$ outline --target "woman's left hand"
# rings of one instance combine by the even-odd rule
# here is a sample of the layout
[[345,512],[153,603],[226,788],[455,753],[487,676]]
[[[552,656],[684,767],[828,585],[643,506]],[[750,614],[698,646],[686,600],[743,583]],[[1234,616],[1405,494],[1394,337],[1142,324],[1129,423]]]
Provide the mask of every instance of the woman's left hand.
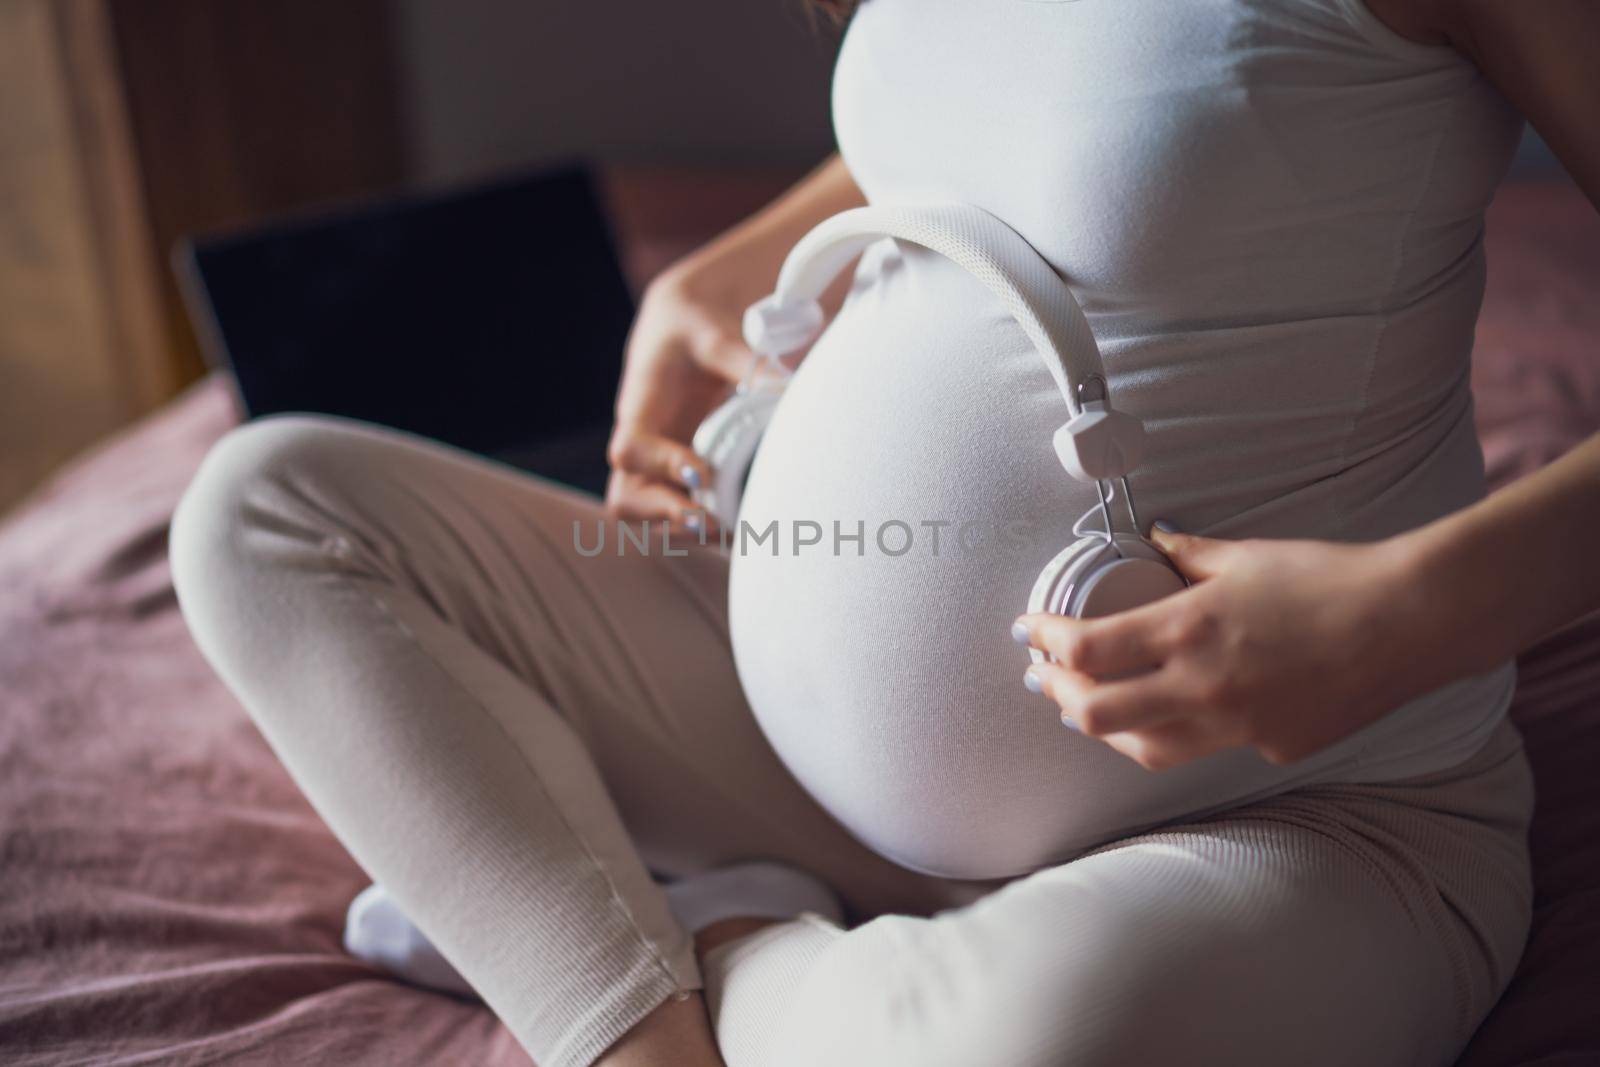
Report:
[[1438,674],[1428,655],[1444,640],[1422,610],[1428,602],[1398,543],[1344,544],[1316,541],[1259,540],[1227,541],[1156,530],[1150,535],[1194,585],[1159,601],[1115,615],[1085,621],[1044,613],[1021,616],[1013,635],[1054,658],[1028,668],[1027,685],[1059,704],[1063,723],[1102,740],[1150,770],[1166,769],[1232,746],[1253,746],[1273,764],[1300,759],[1364,727],[1428,688]]

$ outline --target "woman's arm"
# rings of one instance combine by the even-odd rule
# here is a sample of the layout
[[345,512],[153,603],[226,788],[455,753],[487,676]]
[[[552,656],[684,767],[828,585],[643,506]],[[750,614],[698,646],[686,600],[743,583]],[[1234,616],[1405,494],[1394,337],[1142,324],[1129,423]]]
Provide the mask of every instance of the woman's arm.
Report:
[[[1598,434],[1551,466],[1504,489],[1479,504],[1403,538],[1425,598],[1435,605],[1449,605],[1478,622],[1462,639],[1450,675],[1470,674],[1518,653],[1549,632],[1600,605],[1600,440]],[[1514,4],[1496,0],[1367,0],[1374,13],[1404,35],[1423,42],[1449,44],[1474,62],[1542,135],[1594,205],[1600,210],[1600,6],[1591,0],[1542,0],[1535,4]],[[1458,581],[1460,575],[1475,576],[1470,584]]]
[[[1521,480],[1476,505],[1403,538],[1424,599],[1442,609],[1477,621],[1463,634],[1443,680],[1484,669],[1521,651],[1549,632],[1600,605],[1600,438],[1598,434],[1549,467]],[[1473,61],[1522,113],[1548,143],[1593,204],[1600,209],[1600,6],[1591,0],[1543,0],[1531,5],[1493,0],[1367,0],[1374,13],[1404,35],[1423,42],[1448,44]]]
[[[666,270],[647,288],[628,340],[625,368],[616,406],[616,423],[607,451],[612,470],[606,493],[607,504],[624,519],[667,520],[686,527],[700,516],[688,493],[712,475],[688,444],[697,424],[743,375],[753,356],[742,341],[740,320],[745,307],[769,292],[788,249],[819,220],[865,201],[839,156],[834,155],[767,207]],[[829,296],[836,303],[842,286]]]
[[1600,62],[1600,7],[1591,0],[1542,0],[1520,3],[1503,0],[1366,0],[1371,12],[1401,35],[1423,43],[1450,45],[1473,62],[1520,111],[1555,152],[1590,200],[1600,206],[1600,115]]
[[694,286],[697,282],[723,290],[737,278],[743,282],[734,310],[741,314],[746,306],[769,293],[784,258],[795,243],[819,222],[842,211],[865,204],[865,199],[837,152],[766,207],[725,232],[667,271],[666,281]]
[[[1089,622],[1037,614],[1019,618],[1018,635],[1058,661],[1030,668],[1030,686],[1042,689],[1060,706],[1062,719],[1154,770],[1176,765],[1227,747],[1252,745],[1274,763],[1299,759],[1351,734],[1416,696],[1509,659],[1551,631],[1600,606],[1600,434],[1549,466],[1452,515],[1384,542],[1360,546],[1311,541],[1220,541],[1156,529],[1151,535],[1196,584],[1188,590],[1134,611]],[[1399,33],[1425,43],[1451,44],[1474,61],[1544,136],[1594,204],[1600,201],[1600,2],[1576,0],[1515,4],[1497,0],[1367,0],[1373,12]]]
[[[1415,593],[1438,632],[1453,632],[1449,658],[1434,667],[1434,678],[1441,684],[1453,677],[1479,672],[1520,652],[1553,631],[1600,606],[1600,435],[1595,435],[1551,465],[1508,486],[1475,505],[1397,539],[1398,549],[1408,557]],[[1450,619],[1468,620],[1471,625],[1449,624]]]
[[1552,464],[1471,506],[1409,533],[1368,545],[1294,540],[1216,540],[1156,528],[1150,535],[1194,583],[1191,588],[1143,608],[1091,621],[1039,613],[1017,620],[1029,644],[1051,653],[1057,662],[1030,667],[1031,683],[1059,704],[1063,722],[1107,743],[1150,769],[1163,769],[1230,747],[1252,745],[1275,764],[1303,758],[1375,721],[1410,699],[1509,659],[1547,634],[1600,605],[1600,439],[1599,434]]

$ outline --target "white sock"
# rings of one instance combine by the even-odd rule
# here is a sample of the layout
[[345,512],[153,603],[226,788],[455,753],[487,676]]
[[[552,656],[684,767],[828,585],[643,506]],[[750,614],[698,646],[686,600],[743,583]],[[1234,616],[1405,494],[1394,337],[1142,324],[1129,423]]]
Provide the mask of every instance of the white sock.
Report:
[[[812,912],[839,924],[844,920],[838,896],[822,881],[807,872],[773,861],[748,861],[686,877],[663,887],[673,914],[692,933],[723,919],[737,917],[791,919],[803,912]],[[476,998],[476,992],[412,922],[383,887],[374,883],[361,892],[348,907],[343,943],[353,956],[384,968],[418,986]]]
[[343,941],[345,948],[354,956],[382,967],[419,986],[477,999],[476,992],[401,910],[383,887],[374,883],[359,894],[348,908]]
[[675,917],[691,932],[696,932],[722,919],[737,917],[791,919],[803,912],[813,912],[838,923],[843,922],[842,908],[836,895],[823,881],[803,870],[773,861],[759,860],[744,862],[691,875],[663,887]]

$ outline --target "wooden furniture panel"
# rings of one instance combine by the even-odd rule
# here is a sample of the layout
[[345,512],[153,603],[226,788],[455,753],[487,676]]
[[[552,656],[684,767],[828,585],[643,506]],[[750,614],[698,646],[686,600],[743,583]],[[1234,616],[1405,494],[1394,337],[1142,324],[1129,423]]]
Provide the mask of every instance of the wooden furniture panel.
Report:
[[0,0],[0,508],[81,447],[174,394],[203,370],[169,264],[173,245],[185,234],[245,224],[278,212],[398,186],[407,174],[390,0]]

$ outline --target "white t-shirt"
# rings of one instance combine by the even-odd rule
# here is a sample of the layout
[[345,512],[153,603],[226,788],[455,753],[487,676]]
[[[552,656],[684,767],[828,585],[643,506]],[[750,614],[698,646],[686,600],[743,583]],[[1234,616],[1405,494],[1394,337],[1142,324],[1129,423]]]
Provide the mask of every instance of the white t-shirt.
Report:
[[[1405,42],[1352,0],[866,0],[847,33],[833,84],[836,129],[845,160],[871,202],[971,202],[1009,222],[1065,277],[1090,315],[1119,405],[1142,416],[1150,435],[1146,460],[1132,479],[1141,517],[1212,535],[1376,539],[1426,522],[1478,499],[1485,490],[1468,386],[1469,353],[1483,284],[1482,214],[1513,153],[1521,120],[1469,62],[1450,49]],[[1037,574],[1095,500],[1091,489],[1064,476],[1050,443],[1067,410],[1037,354],[982,285],[933,253],[882,241],[864,256],[851,297],[792,381],[751,473],[743,516],[756,530],[778,521],[777,541],[735,547],[730,608],[735,657],[752,708],[780,756],[816,797],[867,844],[908,866],[953,876],[998,877],[1060,862],[1105,839],[1316,781],[1386,781],[1451,766],[1473,753],[1504,712],[1514,679],[1510,665],[1427,696],[1310,760],[1278,768],[1241,749],[1158,775],[1061,726],[1050,703],[1022,689],[1027,658],[1007,634]]]

